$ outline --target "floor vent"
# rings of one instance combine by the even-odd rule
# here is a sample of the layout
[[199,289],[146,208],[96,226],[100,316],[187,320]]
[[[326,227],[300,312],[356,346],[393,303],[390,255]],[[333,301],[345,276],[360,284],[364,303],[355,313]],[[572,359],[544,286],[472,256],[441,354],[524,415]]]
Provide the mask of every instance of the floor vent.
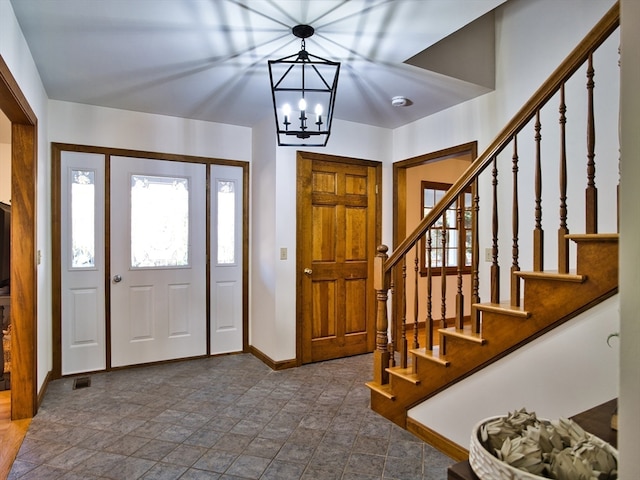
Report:
[[79,377],[74,379],[73,386],[73,390],[90,387],[91,383],[91,378],[89,377]]

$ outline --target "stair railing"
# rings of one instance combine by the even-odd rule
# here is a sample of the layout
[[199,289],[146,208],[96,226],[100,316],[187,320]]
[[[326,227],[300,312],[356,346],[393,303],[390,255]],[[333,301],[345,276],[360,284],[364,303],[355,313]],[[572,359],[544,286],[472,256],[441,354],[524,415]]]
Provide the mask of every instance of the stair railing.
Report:
[[[516,114],[484,151],[455,182],[412,232],[388,255],[388,246],[380,245],[374,261],[374,287],[377,292],[376,333],[376,349],[374,353],[374,382],[381,386],[388,383],[387,368],[395,366],[397,349],[401,367],[408,368],[408,344],[414,349],[419,348],[418,331],[418,266],[420,240],[425,238],[427,269],[426,289],[425,350],[434,352],[432,332],[435,320],[432,315],[432,274],[435,268],[430,263],[432,243],[431,232],[438,221],[444,228],[446,211],[469,189],[473,190],[472,221],[471,304],[479,303],[479,247],[477,222],[479,207],[477,179],[491,165],[493,194],[491,264],[490,268],[491,290],[491,303],[500,303],[500,266],[498,260],[498,207],[497,203],[498,157],[508,146],[513,145],[512,164],[513,186],[512,213],[512,255],[510,295],[512,305],[518,306],[520,297],[519,278],[514,273],[520,270],[519,259],[519,213],[517,184],[520,156],[518,149],[518,134],[533,120],[535,135],[535,168],[534,189],[535,198],[532,264],[534,271],[542,271],[544,263],[544,232],[542,228],[542,206],[541,110],[551,98],[559,94],[560,153],[559,168],[560,198],[560,225],[558,229],[558,273],[567,273],[569,268],[567,214],[567,167],[565,133],[566,116],[565,85],[578,69],[587,63],[587,185],[585,193],[586,233],[597,233],[597,189],[595,183],[595,159],[594,80],[593,54],[619,26],[620,8],[617,2]],[[402,325],[396,329],[396,318],[391,333],[401,331],[400,338],[389,341],[388,294],[395,269],[400,269],[402,286],[399,290],[404,298],[394,300],[402,302]],[[406,312],[407,303],[406,294],[407,273],[413,263],[415,279],[413,310],[413,326],[407,325]],[[455,329],[463,330],[464,315],[462,304],[461,272],[458,266],[458,289],[456,303]],[[446,272],[443,264],[441,274],[442,301],[441,310],[441,322],[446,328]],[[473,333],[480,333],[480,314],[471,307],[470,328]],[[446,250],[446,237],[443,230],[441,249]],[[458,210],[458,226],[462,215]]]

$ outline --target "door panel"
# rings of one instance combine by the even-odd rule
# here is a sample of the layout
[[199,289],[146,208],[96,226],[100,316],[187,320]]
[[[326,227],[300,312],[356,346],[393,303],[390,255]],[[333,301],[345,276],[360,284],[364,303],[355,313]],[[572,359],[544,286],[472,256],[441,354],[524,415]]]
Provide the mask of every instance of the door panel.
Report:
[[211,305],[211,353],[216,354],[243,351],[243,241],[243,171],[241,167],[217,165],[211,165],[212,202],[211,215]]
[[298,264],[300,268],[298,313],[301,323],[301,339],[302,361],[305,363],[369,352],[375,347],[375,292],[372,286],[372,263],[377,243],[377,201],[376,194],[377,172],[375,165],[353,162],[325,161],[315,157],[311,159],[300,157],[298,165]]
[[104,369],[106,365],[104,251],[104,183],[105,155],[77,152],[63,152],[61,156],[61,188],[64,193],[61,197],[61,219],[64,226],[61,231],[61,315],[65,320],[61,326],[62,359],[61,372],[65,375]]
[[202,355],[206,353],[206,250],[206,166],[199,164],[125,157],[111,157],[111,174],[111,364],[115,367]]

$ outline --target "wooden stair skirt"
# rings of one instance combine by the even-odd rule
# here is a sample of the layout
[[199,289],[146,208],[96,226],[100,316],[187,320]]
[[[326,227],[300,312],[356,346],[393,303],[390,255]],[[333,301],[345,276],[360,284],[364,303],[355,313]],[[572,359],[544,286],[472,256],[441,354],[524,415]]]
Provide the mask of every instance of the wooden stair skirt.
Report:
[[474,373],[616,293],[618,284],[618,234],[567,235],[577,246],[577,261],[575,273],[563,274],[548,272],[516,272],[517,276],[522,279],[524,296],[520,306],[514,307],[509,303],[472,305],[481,313],[481,329],[479,334],[473,334],[469,328],[458,330],[454,328],[439,329],[440,344],[431,351],[420,349],[410,351],[412,364],[404,369],[398,367],[388,368],[389,384],[382,385],[372,382],[366,384],[371,390],[371,406],[373,410],[401,426],[407,429],[407,410],[466,377]]

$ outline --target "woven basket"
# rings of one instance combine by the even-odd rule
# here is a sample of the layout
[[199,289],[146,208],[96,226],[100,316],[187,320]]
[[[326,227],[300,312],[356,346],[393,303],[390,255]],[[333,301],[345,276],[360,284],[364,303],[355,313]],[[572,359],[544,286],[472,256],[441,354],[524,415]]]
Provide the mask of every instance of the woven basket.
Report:
[[[485,449],[480,440],[480,429],[482,425],[486,423],[501,417],[497,416],[484,419],[476,424],[472,431],[470,444],[469,457],[469,462],[475,474],[482,480],[537,480],[546,479],[547,477],[538,476],[516,468],[500,460],[491,453]],[[617,450],[610,445],[594,435],[588,434],[593,443],[597,444],[611,453],[617,460],[618,456]]]

